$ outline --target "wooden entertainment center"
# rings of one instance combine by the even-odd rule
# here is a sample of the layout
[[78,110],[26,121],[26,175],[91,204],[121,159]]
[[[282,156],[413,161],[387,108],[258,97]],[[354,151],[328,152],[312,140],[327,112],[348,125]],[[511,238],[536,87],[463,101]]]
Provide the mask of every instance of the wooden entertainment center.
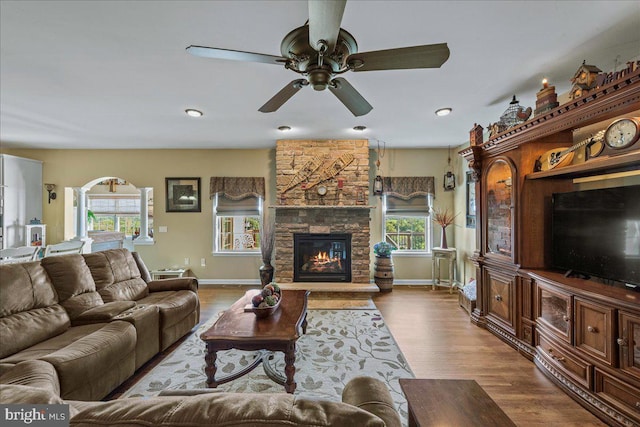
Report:
[[572,278],[552,269],[551,208],[552,194],[592,188],[640,184],[640,142],[619,154],[605,149],[601,155],[565,166],[536,173],[536,161],[545,153],[558,147],[571,147],[587,133],[595,133],[605,129],[617,118],[640,116],[640,70],[636,69],[624,76],[483,141],[483,128],[477,124],[471,131],[470,147],[459,153],[467,160],[476,180],[477,216],[476,249],[472,258],[478,285],[476,307],[471,314],[472,323],[487,329],[535,363],[537,367],[573,398],[608,424],[620,426],[640,426],[640,292],[594,280]]

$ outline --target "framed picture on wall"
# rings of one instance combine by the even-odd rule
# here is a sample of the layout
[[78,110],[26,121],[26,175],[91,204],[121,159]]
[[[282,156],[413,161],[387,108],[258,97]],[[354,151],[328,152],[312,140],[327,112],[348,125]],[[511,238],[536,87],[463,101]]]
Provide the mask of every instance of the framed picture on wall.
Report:
[[166,212],[201,212],[201,181],[199,177],[183,178],[173,178],[165,178],[166,188]]
[[466,228],[476,228],[476,204],[475,181],[472,172],[468,171],[466,174]]

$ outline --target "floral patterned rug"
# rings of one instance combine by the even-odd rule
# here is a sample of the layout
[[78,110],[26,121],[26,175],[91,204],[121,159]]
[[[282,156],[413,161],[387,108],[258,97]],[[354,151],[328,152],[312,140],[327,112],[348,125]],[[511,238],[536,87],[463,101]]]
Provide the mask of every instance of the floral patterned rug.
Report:
[[[343,387],[351,378],[362,375],[374,377],[386,382],[401,416],[406,426],[407,404],[398,382],[398,378],[413,378],[414,375],[378,310],[308,310],[308,332],[297,340],[296,361],[296,376],[297,388],[295,392],[298,396],[340,401]],[[198,336],[216,319],[212,319],[208,324],[203,325],[170,355],[127,391],[121,398],[153,396],[166,389],[172,390],[206,388],[205,361],[205,346]],[[270,379],[265,373],[263,366],[258,366],[250,373],[238,379],[218,386],[220,390],[235,392],[284,392],[284,388]],[[251,363],[258,353],[232,350],[217,353],[218,372],[226,376]],[[280,372],[284,372],[284,356],[276,352],[270,365]]]

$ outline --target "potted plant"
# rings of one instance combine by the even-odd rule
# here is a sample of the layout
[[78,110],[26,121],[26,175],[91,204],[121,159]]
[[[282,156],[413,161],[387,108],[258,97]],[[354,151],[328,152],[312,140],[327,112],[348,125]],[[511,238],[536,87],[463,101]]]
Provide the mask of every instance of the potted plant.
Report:
[[391,258],[392,251],[396,249],[394,246],[384,241],[374,244],[374,253],[376,257],[376,261],[374,267],[374,281],[381,291],[392,291],[393,285],[393,264]]
[[260,232],[260,247],[263,265],[259,268],[261,282],[263,287],[272,282],[274,274],[274,268],[271,264],[271,262],[275,245],[275,231],[273,222],[264,219]]
[[440,210],[442,209],[433,209],[433,221],[438,224],[441,228],[441,241],[440,248],[444,249],[448,249],[446,234],[446,229],[449,225],[453,224],[455,217],[459,214],[453,214],[448,211],[448,209]]

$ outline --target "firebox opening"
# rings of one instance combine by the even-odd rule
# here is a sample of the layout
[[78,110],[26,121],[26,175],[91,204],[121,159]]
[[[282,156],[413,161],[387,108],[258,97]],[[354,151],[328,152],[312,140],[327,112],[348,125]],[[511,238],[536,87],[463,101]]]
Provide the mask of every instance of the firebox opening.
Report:
[[294,234],[294,282],[306,281],[321,282],[351,282],[351,234]]

